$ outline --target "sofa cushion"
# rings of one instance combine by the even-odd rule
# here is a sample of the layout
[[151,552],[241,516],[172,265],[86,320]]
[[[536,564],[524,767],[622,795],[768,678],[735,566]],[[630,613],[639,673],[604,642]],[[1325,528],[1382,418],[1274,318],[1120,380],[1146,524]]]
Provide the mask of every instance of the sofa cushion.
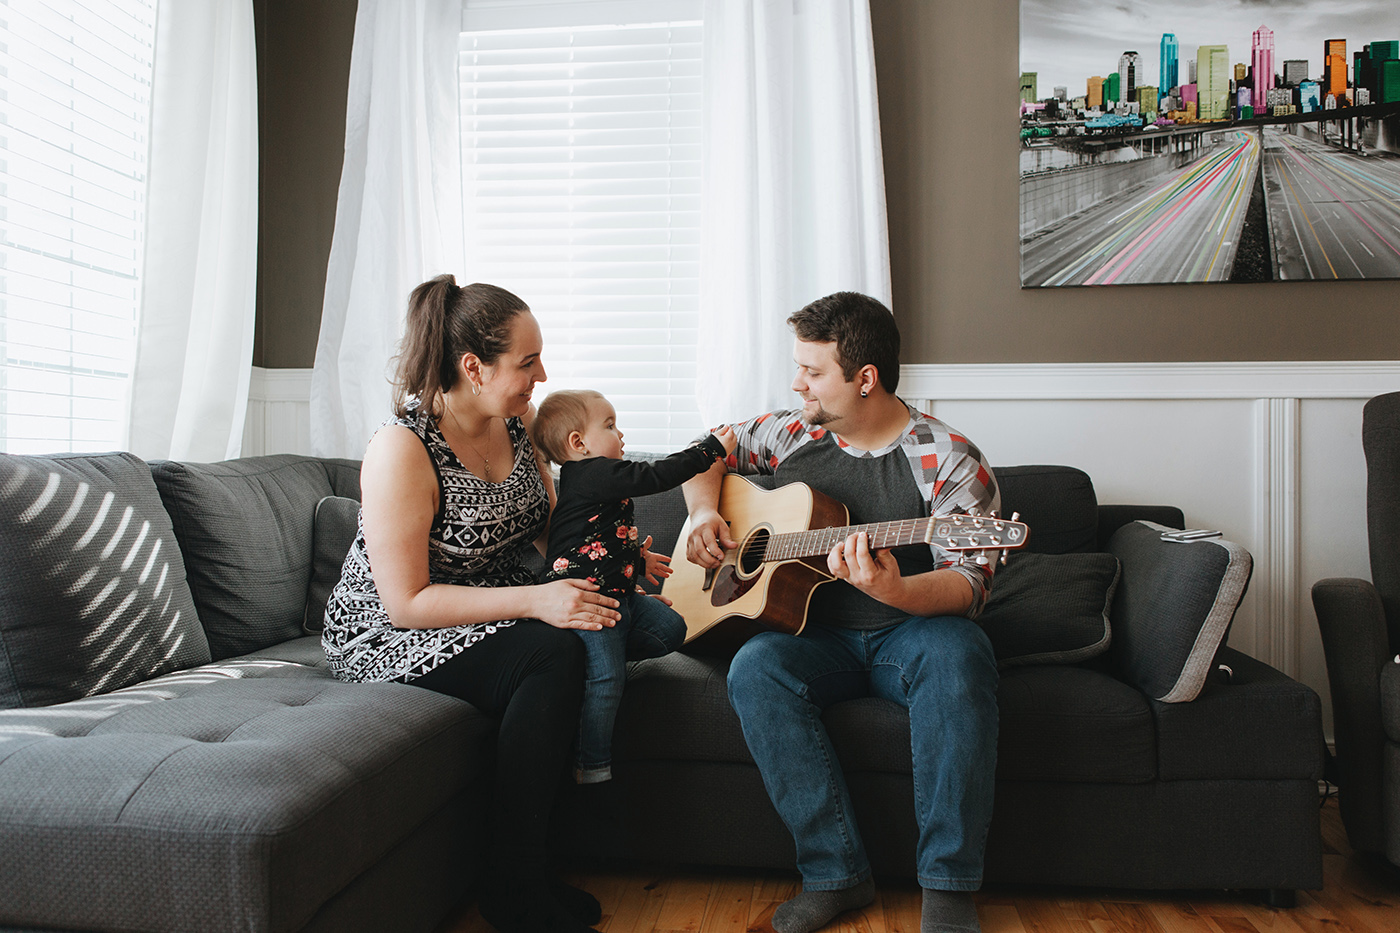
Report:
[[1115,636],[1113,654],[1125,679],[1150,697],[1163,702],[1187,702],[1197,697],[1212,667],[1212,661],[1225,638],[1252,571],[1252,556],[1242,546],[1219,537],[1183,542],[1169,541],[1162,536],[1173,529],[1150,522],[1136,521],[1124,525],[1110,538],[1109,549],[1122,563],[1122,574],[1112,609]]
[[278,455],[204,464],[161,461],[151,464],[155,481],[172,521],[185,561],[190,587],[214,660],[239,655],[302,635],[310,579],[316,503],[329,495],[354,496],[358,489],[358,464],[350,461],[325,460],[295,455]]
[[346,556],[358,533],[360,501],[348,497],[328,496],[317,503],[314,516],[312,567],[308,590],[303,628],[307,633],[316,634],[321,632],[324,626],[325,607],[331,592],[339,581]]
[[[1000,723],[998,778],[1005,780],[1048,780],[1134,783],[1152,780],[1157,772],[1153,717],[1143,694],[1107,675],[1084,668],[1047,665],[1012,669],[1002,676],[998,692]],[[727,696],[727,659],[678,653],[631,665],[614,736],[615,762],[671,760],[752,764],[752,759]],[[909,774],[912,768],[908,714],[899,704],[876,698],[864,698],[831,705],[822,716],[845,770]]]
[[1109,553],[1056,554],[1016,553],[995,574],[991,596],[977,621],[990,638],[999,667],[1041,663],[1072,664],[1094,657],[1108,650],[1111,635],[1109,612],[1119,575],[1119,562]]
[[306,664],[264,656],[234,658],[42,711],[12,710],[0,714],[0,877],[5,878],[5,897],[0,900],[0,926],[149,930],[295,930],[305,927],[317,908],[380,860],[464,790],[488,795],[493,721],[459,700],[404,684],[344,684],[333,679],[315,648],[317,639],[304,637]]
[[1001,494],[1001,514],[1009,518],[1016,511],[1031,530],[1026,546],[1027,552],[1057,554],[1097,550],[1098,521],[1097,500],[1091,480],[1087,474],[1074,467],[1051,465],[994,467]]
[[186,581],[185,568],[171,523],[144,462],[128,453],[41,457],[0,455],[0,622],[0,708],[44,706],[119,688],[170,671],[210,661],[210,651]]
[[1383,727],[1387,737],[1391,742],[1400,744],[1400,654],[1384,665],[1380,673],[1380,687]]

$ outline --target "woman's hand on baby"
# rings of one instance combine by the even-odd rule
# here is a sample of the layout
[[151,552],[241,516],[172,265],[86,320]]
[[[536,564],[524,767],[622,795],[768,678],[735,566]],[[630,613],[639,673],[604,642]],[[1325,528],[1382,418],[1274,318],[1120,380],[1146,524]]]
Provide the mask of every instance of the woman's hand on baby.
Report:
[[649,534],[640,547],[640,553],[644,560],[644,567],[643,574],[646,580],[654,585],[659,585],[662,579],[670,576],[674,571],[670,566],[671,556],[651,552],[649,548],[653,539]]
[[714,436],[720,441],[724,448],[726,455],[733,453],[737,445],[737,437],[732,426],[726,425],[713,432]]
[[597,584],[582,580],[566,578],[537,586],[533,616],[557,628],[595,630],[613,626],[621,617],[617,611],[618,601],[599,593]]

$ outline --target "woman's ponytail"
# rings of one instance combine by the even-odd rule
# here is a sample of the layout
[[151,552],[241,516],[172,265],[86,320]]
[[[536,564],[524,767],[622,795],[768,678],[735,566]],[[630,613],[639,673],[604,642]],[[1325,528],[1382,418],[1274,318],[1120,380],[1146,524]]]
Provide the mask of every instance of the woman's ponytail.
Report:
[[510,325],[516,314],[529,311],[528,306],[508,290],[479,283],[460,288],[451,274],[442,274],[421,284],[410,293],[405,330],[397,360],[393,402],[395,413],[401,417],[408,416],[409,401],[416,398],[418,409],[437,414],[442,394],[452,389],[457,381],[457,365],[463,354],[473,353],[486,365],[494,364],[509,347]]

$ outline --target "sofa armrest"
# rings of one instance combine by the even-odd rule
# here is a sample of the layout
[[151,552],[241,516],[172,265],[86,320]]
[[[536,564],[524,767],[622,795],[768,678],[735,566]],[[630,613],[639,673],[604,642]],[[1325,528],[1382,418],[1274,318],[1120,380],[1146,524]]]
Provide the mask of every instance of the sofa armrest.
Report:
[[1214,660],[1215,666],[1200,694],[1190,703],[1165,703],[1149,699],[1158,731],[1159,777],[1164,780],[1269,779],[1317,780],[1323,776],[1324,748],[1320,699],[1315,691],[1258,659],[1229,647],[1221,647]]
[[1323,644],[1333,708],[1341,813],[1350,843],[1360,851],[1385,852],[1382,806],[1383,792],[1382,761],[1385,738],[1380,696],[1380,675],[1390,656],[1386,623],[1381,600],[1372,582],[1355,578],[1320,579],[1311,590]]

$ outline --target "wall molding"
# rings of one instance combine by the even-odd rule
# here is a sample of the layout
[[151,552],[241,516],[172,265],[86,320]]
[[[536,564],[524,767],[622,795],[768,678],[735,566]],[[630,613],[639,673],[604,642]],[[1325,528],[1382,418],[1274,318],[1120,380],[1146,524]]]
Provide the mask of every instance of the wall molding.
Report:
[[312,368],[280,369],[271,369],[254,366],[251,370],[249,389],[249,401],[265,403],[270,402],[296,402],[309,404],[312,373]]
[[901,366],[900,394],[907,399],[957,400],[1042,399],[1076,399],[1141,400],[1162,399],[1365,398],[1400,389],[1400,361],[1326,361],[1322,362],[1247,362],[1047,364],[916,364]]

